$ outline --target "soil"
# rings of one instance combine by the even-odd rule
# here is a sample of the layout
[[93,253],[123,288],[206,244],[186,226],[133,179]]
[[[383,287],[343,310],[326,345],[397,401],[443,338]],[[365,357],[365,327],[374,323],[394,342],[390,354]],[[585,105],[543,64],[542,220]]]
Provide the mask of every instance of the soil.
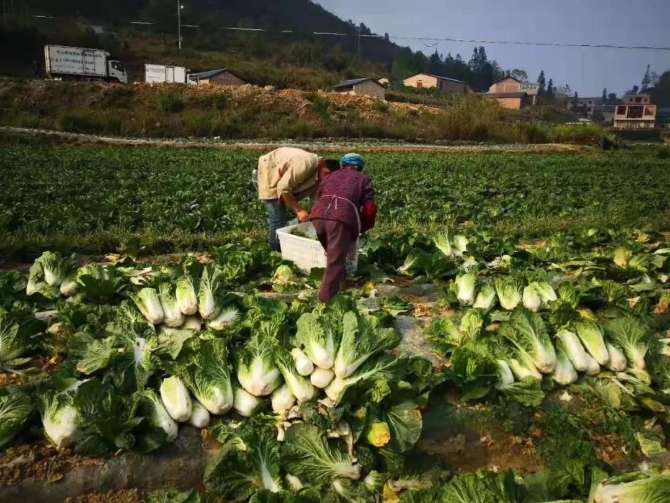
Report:
[[479,470],[491,470],[512,468],[521,473],[529,473],[539,471],[543,468],[537,458],[535,448],[532,439],[525,439],[511,435],[500,428],[485,427],[477,431],[468,430],[453,437],[441,440],[421,440],[418,445],[421,450],[437,456],[461,472],[475,472]]
[[75,498],[66,498],[65,503],[144,503],[144,494],[140,491],[136,489],[105,493],[96,493],[79,496]]
[[0,486],[10,486],[29,478],[35,480],[53,482],[60,480],[74,467],[82,465],[101,465],[105,464],[105,458],[96,458],[81,456],[68,449],[59,451],[54,447],[36,444],[12,447],[6,450],[0,458]]

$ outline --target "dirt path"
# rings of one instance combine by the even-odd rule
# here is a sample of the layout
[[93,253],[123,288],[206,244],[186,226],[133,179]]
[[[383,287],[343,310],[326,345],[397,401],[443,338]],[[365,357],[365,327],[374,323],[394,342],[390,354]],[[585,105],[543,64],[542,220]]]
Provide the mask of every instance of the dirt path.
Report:
[[299,142],[291,140],[275,141],[264,140],[230,141],[215,139],[175,139],[169,140],[146,138],[124,138],[72,133],[56,131],[1,126],[0,132],[30,135],[44,135],[77,141],[84,143],[98,143],[120,145],[132,145],[178,147],[186,148],[199,147],[226,149],[266,150],[286,146],[311,150],[327,150],[335,152],[347,152],[354,149],[361,152],[444,152],[455,153],[478,152],[571,152],[591,150],[591,147],[561,144],[419,144],[383,141],[371,139],[358,141],[334,139],[306,142]]

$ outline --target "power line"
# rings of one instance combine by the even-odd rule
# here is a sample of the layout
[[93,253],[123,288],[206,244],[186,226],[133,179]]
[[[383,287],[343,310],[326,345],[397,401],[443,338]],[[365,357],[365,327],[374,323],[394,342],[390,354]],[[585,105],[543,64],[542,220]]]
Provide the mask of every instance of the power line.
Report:
[[[483,44],[490,45],[506,45],[552,47],[581,48],[627,50],[670,51],[670,46],[630,45],[608,44],[589,44],[562,42],[552,42],[509,40],[452,38],[448,37],[414,37],[395,35],[361,34],[360,29],[355,33],[345,33],[316,31],[312,32],[296,32],[292,30],[286,30],[278,31],[259,28],[229,27],[220,27],[221,30],[244,32],[289,34],[300,33],[317,36],[350,37],[364,38],[400,41],[414,41],[438,43],[442,42]],[[134,21],[129,24],[138,25],[152,25],[155,23]],[[32,16],[50,19],[55,19],[50,16]],[[195,29],[198,25],[187,25]]]
[[[508,45],[542,46],[551,47],[562,47],[585,48],[608,49],[647,50],[670,51],[670,47],[656,46],[637,46],[606,44],[585,44],[550,42],[526,41],[494,40],[482,39],[442,38],[432,37],[413,37],[389,35],[388,40],[406,40],[428,42],[445,42],[472,43]],[[329,36],[352,37],[386,39],[386,36],[371,34],[361,34],[325,32],[312,32],[311,35],[322,36]],[[255,28],[223,27],[221,29],[228,30],[258,32],[273,32],[270,30]],[[285,30],[280,33],[294,33],[290,30]]]

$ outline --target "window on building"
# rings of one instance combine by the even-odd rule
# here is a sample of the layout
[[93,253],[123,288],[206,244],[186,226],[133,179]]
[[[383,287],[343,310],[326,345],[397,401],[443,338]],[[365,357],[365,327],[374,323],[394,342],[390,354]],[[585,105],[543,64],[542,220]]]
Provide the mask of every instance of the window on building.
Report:
[[616,114],[621,116],[625,116],[626,114],[627,107],[625,105],[621,105],[616,107]]
[[642,101],[642,97],[636,97],[634,101],[636,102],[634,103],[641,103]]
[[417,88],[423,88],[423,82],[422,80],[418,80],[417,83]]
[[627,117],[630,118],[638,118],[636,119],[642,118],[643,114],[644,108],[643,106],[629,106],[628,109],[628,113]]
[[593,112],[593,108],[592,107],[588,107],[587,109],[587,113],[591,114]]

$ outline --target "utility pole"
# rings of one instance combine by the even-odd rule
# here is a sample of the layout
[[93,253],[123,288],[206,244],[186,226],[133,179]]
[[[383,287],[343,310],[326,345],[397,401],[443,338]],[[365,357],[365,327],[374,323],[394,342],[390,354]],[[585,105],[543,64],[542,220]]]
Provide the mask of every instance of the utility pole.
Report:
[[360,59],[361,51],[361,27],[359,23],[358,30],[358,56]]
[[178,43],[179,49],[182,49],[182,44],[181,25],[181,11],[183,7],[181,4],[181,0],[177,0],[177,4],[178,24]]

